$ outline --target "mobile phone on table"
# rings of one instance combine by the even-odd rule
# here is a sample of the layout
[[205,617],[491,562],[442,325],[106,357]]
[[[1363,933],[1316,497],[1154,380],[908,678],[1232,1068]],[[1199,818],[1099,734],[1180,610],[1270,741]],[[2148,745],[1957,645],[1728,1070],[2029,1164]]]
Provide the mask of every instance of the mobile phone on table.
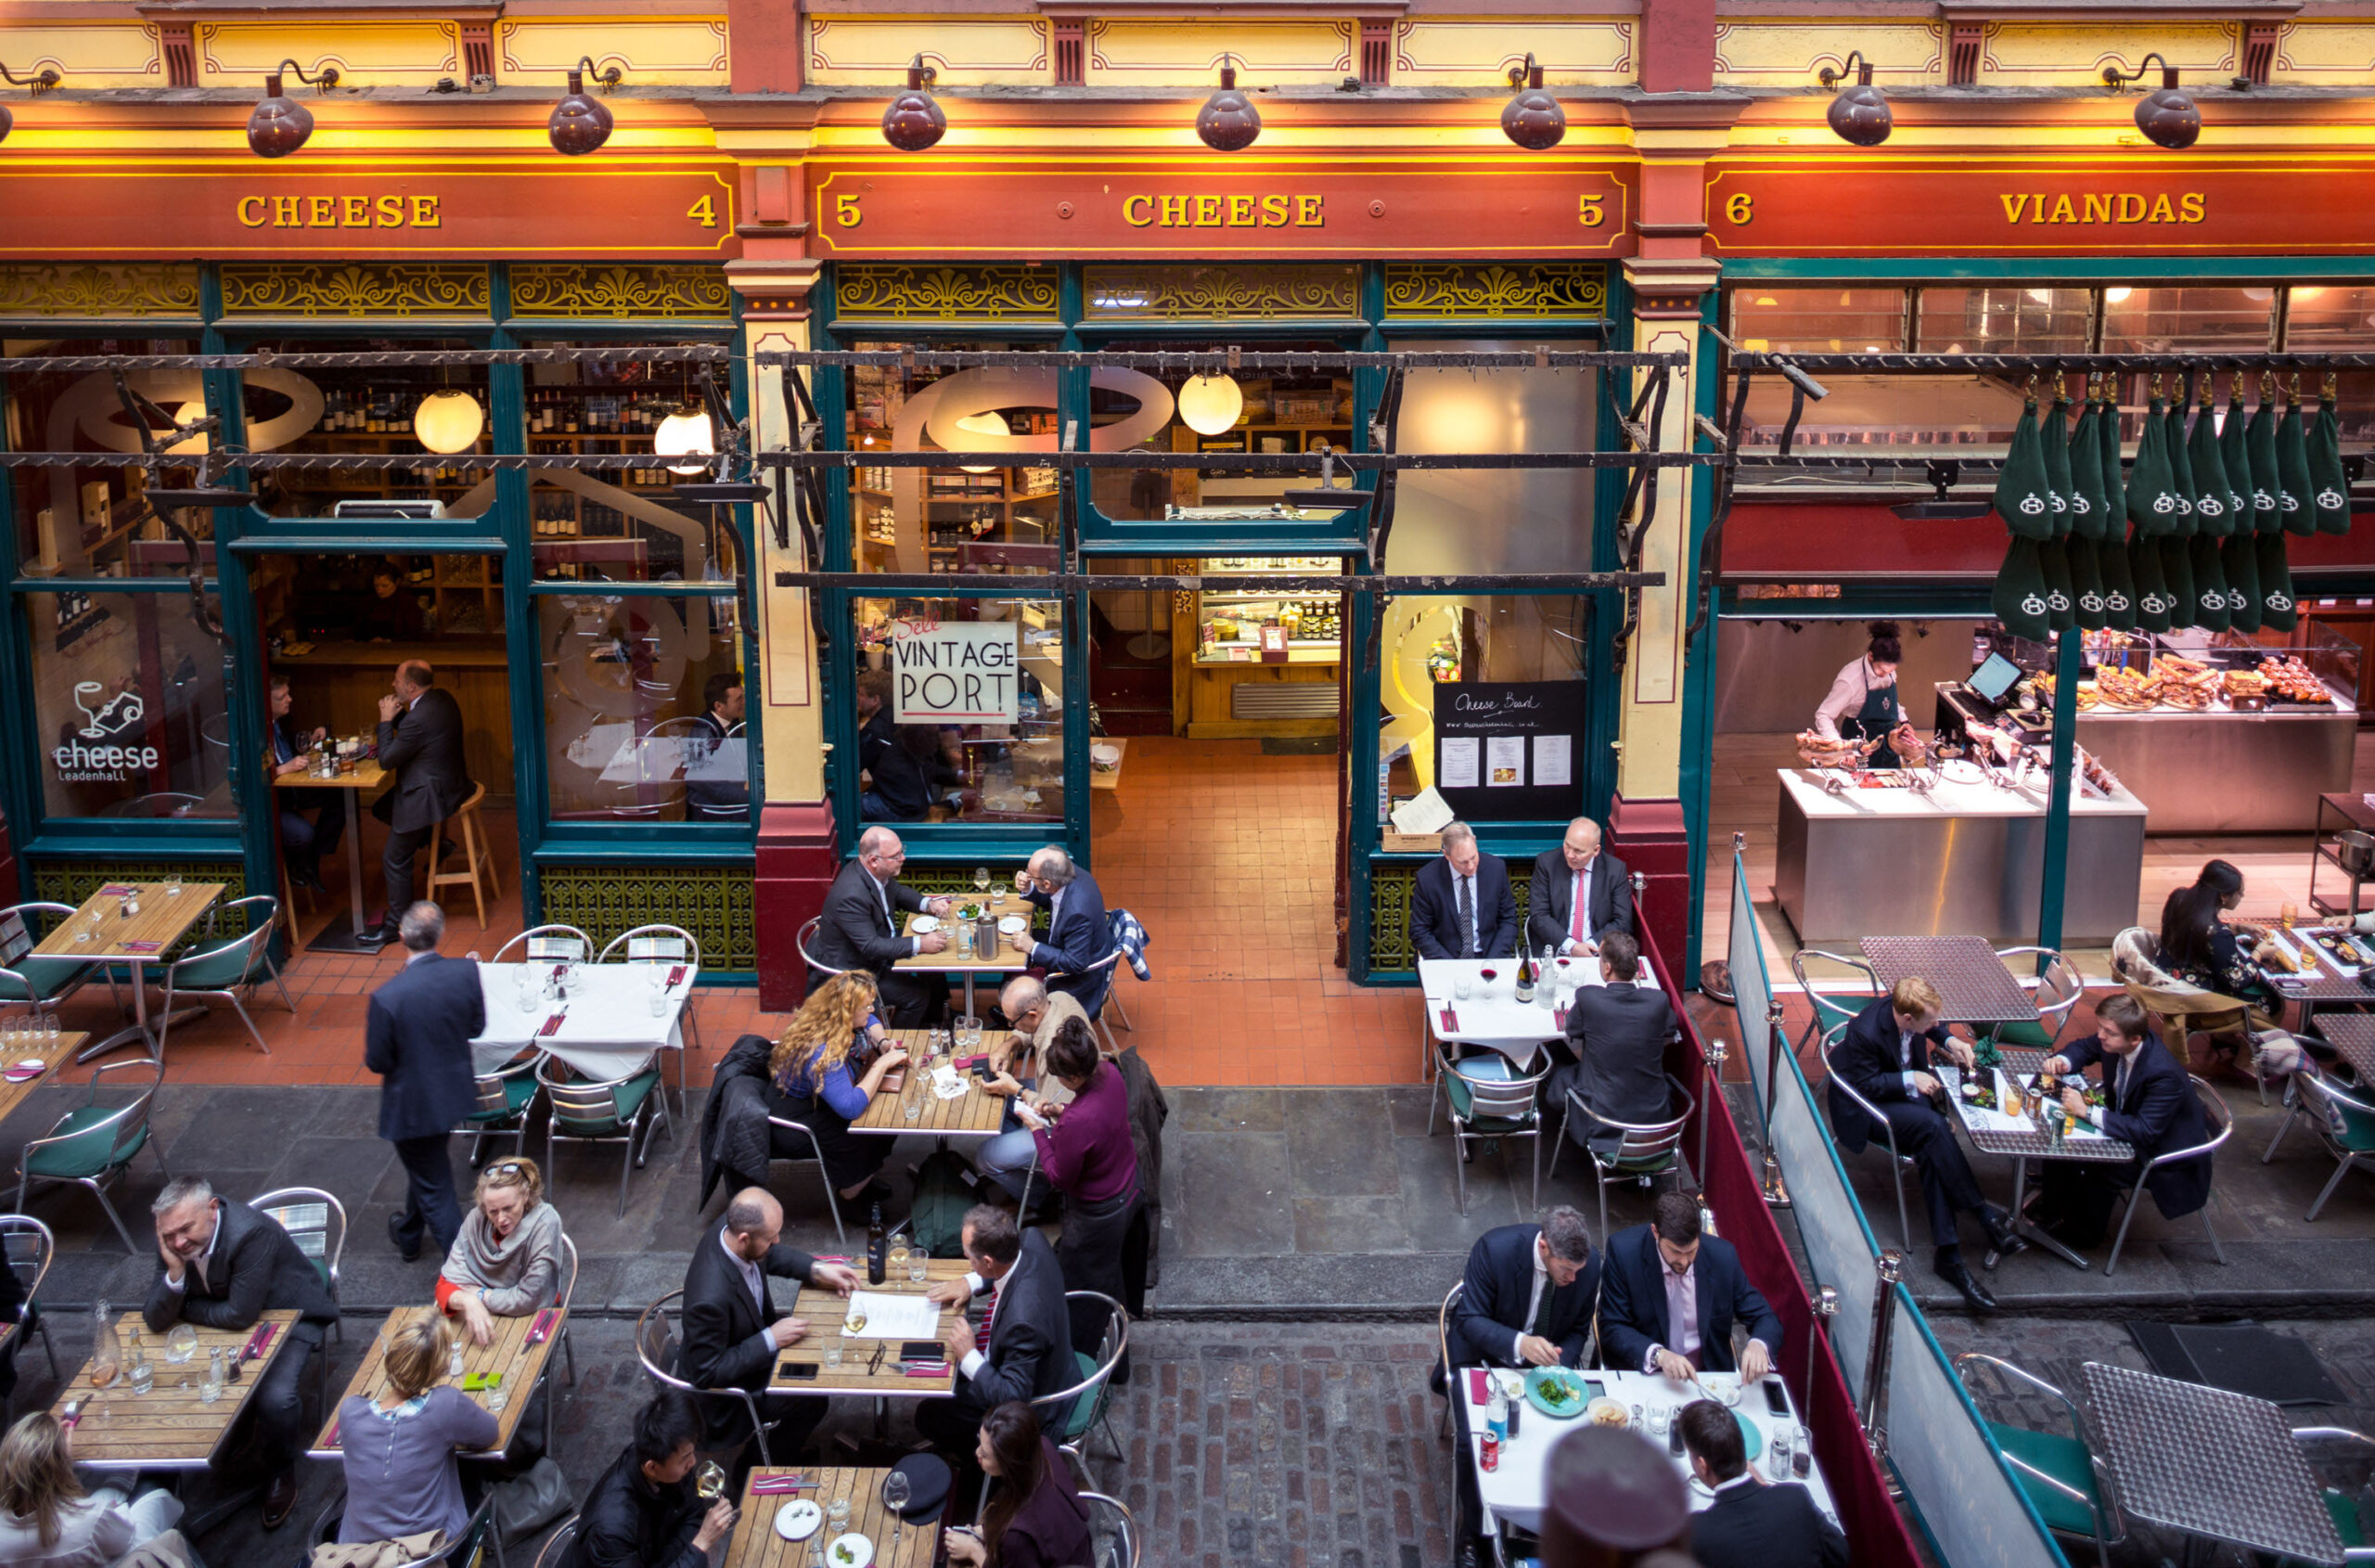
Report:
[[944,1343],[936,1341],[903,1342],[900,1350],[900,1359],[914,1361],[938,1361],[945,1358],[946,1351]]
[[1765,1397],[1770,1412],[1776,1417],[1788,1416],[1790,1412],[1786,1393],[1778,1378],[1769,1375],[1764,1381]]
[[820,1364],[813,1362],[784,1361],[779,1363],[777,1370],[779,1378],[797,1381],[814,1381],[818,1375]]

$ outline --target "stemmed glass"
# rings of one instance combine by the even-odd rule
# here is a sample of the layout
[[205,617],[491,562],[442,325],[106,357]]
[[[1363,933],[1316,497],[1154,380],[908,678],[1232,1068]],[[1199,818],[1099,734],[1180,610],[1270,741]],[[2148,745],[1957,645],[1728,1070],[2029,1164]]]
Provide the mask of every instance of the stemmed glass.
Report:
[[696,1491],[698,1497],[704,1501],[712,1502],[723,1494],[726,1482],[725,1472],[718,1463],[712,1460],[702,1461],[695,1472]]
[[987,867],[978,866],[972,871],[972,884],[977,893],[986,893],[991,884],[991,875]]
[[904,1510],[909,1501],[911,1493],[908,1476],[903,1472],[894,1469],[885,1478],[882,1488],[882,1499],[893,1517],[893,1536],[886,1562],[897,1562],[898,1547],[904,1525]]

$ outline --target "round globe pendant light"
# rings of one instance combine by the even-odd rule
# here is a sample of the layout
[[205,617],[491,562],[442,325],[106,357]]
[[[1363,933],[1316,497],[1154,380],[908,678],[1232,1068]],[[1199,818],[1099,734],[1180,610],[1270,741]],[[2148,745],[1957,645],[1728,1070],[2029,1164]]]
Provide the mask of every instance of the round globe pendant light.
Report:
[[[170,456],[204,456],[211,450],[211,439],[205,434],[197,434],[180,440],[165,450]],[[203,403],[195,401],[183,404],[173,409],[171,416],[175,426],[186,427],[203,418],[207,413]]]
[[1510,69],[1508,80],[1520,91],[1503,109],[1500,121],[1504,135],[1514,144],[1528,150],[1542,151],[1557,146],[1565,135],[1566,120],[1562,107],[1544,86],[1544,71],[1530,51],[1521,65]]
[[[705,409],[692,407],[663,418],[654,435],[654,452],[662,457],[713,456],[714,438],[711,419]],[[682,475],[692,475],[705,472],[709,464],[698,461],[690,463],[670,463],[670,471]]]
[[440,391],[423,399],[415,413],[414,434],[426,450],[441,454],[461,453],[472,447],[484,429],[485,418],[481,405],[467,392],[451,389]]
[[2140,132],[2156,146],[2174,150],[2194,146],[2203,123],[2197,102],[2179,87],[2179,73],[2158,51],[2146,55],[2134,72],[2122,72],[2116,65],[2105,66],[2101,75],[2105,84],[2115,88],[2142,79],[2156,61],[2161,66],[2162,86],[2140,100],[2133,116]]
[[1219,90],[1208,98],[1197,116],[1196,130],[1201,141],[1217,151],[1233,152],[1252,145],[1260,134],[1261,121],[1259,113],[1236,85],[1237,73],[1232,56],[1223,55]]
[[275,159],[287,156],[304,146],[314,127],[314,118],[304,106],[288,97],[283,91],[284,75],[294,75],[300,82],[325,90],[336,84],[340,75],[335,67],[324,66],[315,76],[308,76],[294,59],[285,59],[265,79],[265,96],[253,108],[245,130],[251,150],[261,157]]
[[1175,400],[1181,419],[1199,434],[1217,435],[1233,428],[1242,412],[1244,402],[1241,389],[1232,378],[1224,374],[1215,376],[1201,375],[1191,378],[1182,387]]
[[[1008,439],[1012,435],[1011,428],[1001,414],[992,410],[963,416],[955,421],[956,429],[972,434]],[[961,471],[973,474],[984,474],[995,471],[995,466],[960,465]]]
[[590,57],[584,57],[567,72],[567,91],[548,117],[548,136],[555,149],[567,156],[583,156],[594,152],[605,144],[614,126],[613,115],[608,107],[584,90],[584,76],[594,73],[606,90],[619,81],[623,73],[616,64],[600,72],[595,72]]
[[936,69],[925,63],[919,52],[907,67],[905,89],[886,108],[880,123],[886,142],[901,151],[918,152],[929,148],[941,140],[947,127],[944,112],[924,89],[936,79]]
[[[44,67],[30,77],[19,78],[0,62],[0,79],[11,84],[30,86],[35,96],[57,85],[62,78],[55,68]],[[13,114],[5,105],[0,105],[0,140],[5,140],[13,125]]]
[[1827,120],[1834,134],[1854,146],[1873,147],[1887,141],[1893,130],[1893,112],[1882,92],[1873,85],[1874,66],[1855,50],[1840,69],[1824,68],[1818,78],[1828,87],[1841,83],[1851,68],[1856,72],[1854,82],[1842,86],[1827,110]]

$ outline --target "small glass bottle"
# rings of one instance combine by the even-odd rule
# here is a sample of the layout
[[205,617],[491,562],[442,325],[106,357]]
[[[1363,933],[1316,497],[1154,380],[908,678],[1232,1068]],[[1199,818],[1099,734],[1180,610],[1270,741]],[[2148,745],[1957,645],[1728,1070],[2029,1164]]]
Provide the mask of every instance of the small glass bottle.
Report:
[[451,1345],[447,1361],[447,1373],[449,1377],[457,1381],[465,1375],[467,1368],[466,1356],[462,1343],[457,1337]]
[[200,1403],[210,1405],[220,1400],[224,1393],[225,1371],[223,1348],[218,1345],[209,1348],[209,1364],[205,1381],[199,1391]]
[[132,1392],[135,1394],[145,1394],[153,1386],[154,1369],[146,1353],[140,1330],[136,1328],[131,1330],[127,1368]]

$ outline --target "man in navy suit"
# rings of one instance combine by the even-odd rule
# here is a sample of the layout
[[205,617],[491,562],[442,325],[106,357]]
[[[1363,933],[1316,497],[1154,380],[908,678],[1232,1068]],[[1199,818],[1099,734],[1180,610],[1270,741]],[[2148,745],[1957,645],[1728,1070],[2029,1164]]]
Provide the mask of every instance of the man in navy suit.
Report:
[[[2146,1162],[2165,1152],[2202,1145],[2210,1137],[2207,1119],[2184,1066],[2150,1030],[2148,1013],[2132,996],[2111,996],[2096,1009],[2098,1034],[2065,1045],[2044,1066],[2055,1073],[2071,1073],[2101,1062],[2107,1093],[2104,1106],[2089,1107],[2079,1090],[2065,1090],[2061,1103],[2070,1116],[2089,1121],[2102,1133],[2136,1147],[2137,1159],[2122,1164],[2073,1161],[2047,1161],[2035,1217],[2063,1241],[2078,1248],[2100,1242],[2120,1189],[2136,1186]],[[2163,1166],[2152,1175],[2147,1188],[2164,1217],[2178,1218],[2203,1208],[2211,1193],[2212,1158],[2208,1154]]]
[[382,869],[389,901],[379,934],[361,938],[366,947],[381,947],[399,937],[402,913],[413,904],[413,859],[428,844],[437,825],[457,812],[475,788],[466,766],[464,717],[453,694],[433,686],[433,668],[424,661],[410,658],[397,667],[390,694],[380,698],[376,750],[379,765],[395,780],[372,809],[391,828],[383,852]]
[[476,960],[443,958],[436,949],[445,929],[440,906],[426,901],[413,904],[403,915],[399,932],[407,954],[404,969],[372,994],[367,1009],[366,1066],[383,1077],[379,1135],[392,1143],[409,1178],[405,1208],[389,1218],[390,1239],[406,1263],[418,1257],[425,1230],[443,1257],[460,1229],[461,1215],[449,1154],[449,1134],[477,1105],[471,1040],[486,1029],[484,1001]]
[[1029,954],[1030,966],[1046,971],[1046,989],[1071,995],[1091,1021],[1097,1017],[1111,980],[1111,967],[1088,972],[1112,953],[1114,945],[1100,889],[1090,874],[1077,867],[1062,848],[1051,845],[1035,853],[1016,878],[1016,887],[1033,905],[1052,911],[1046,941],[1035,944]]
[[1573,818],[1559,848],[1543,853],[1534,862],[1526,927],[1528,945],[1534,950],[1548,945],[1562,956],[1593,955],[1610,933],[1634,934],[1632,891],[1626,865],[1602,849],[1601,829],[1589,817]]
[[1713,1506],[1693,1515],[1690,1533],[1690,1555],[1703,1568],[1846,1568],[1851,1557],[1845,1536],[1816,1505],[1806,1485],[1792,1481],[1768,1484],[1748,1469],[1741,1430],[1732,1412],[1716,1401],[1701,1399],[1685,1406],[1675,1418],[1694,1473],[1714,1494]]
[[1547,1081],[1548,1102],[1566,1114],[1565,1137],[1612,1158],[1625,1135],[1574,1111],[1568,1100],[1571,1093],[1595,1114],[1613,1122],[1640,1125],[1667,1119],[1669,1089],[1663,1055],[1677,1031],[1675,1017],[1662,989],[1637,984],[1639,964],[1637,940],[1627,932],[1609,932],[1601,944],[1597,960],[1604,984],[1576,991],[1565,1030],[1577,1064],[1558,1069]]
[[1943,1106],[1945,1091],[1931,1069],[1940,1056],[1969,1071],[1974,1060],[1970,1044],[1949,1037],[1940,1020],[1943,1004],[1936,988],[1919,977],[1906,977],[1853,1019],[1831,1056],[1827,1091],[1833,1131],[1841,1149],[1855,1153],[1887,1134],[1840,1088],[1843,1083],[1877,1109],[1894,1131],[1896,1150],[1916,1163],[1935,1248],[1933,1269],[1960,1292],[1974,1312],[1993,1312],[1997,1304],[1962,1261],[1956,1214],[1964,1210],[1980,1216],[1995,1251],[2007,1254],[2025,1249],[2004,1211],[1985,1202]]
[[[1652,1223],[1611,1237],[1603,1267],[1599,1325],[1605,1363],[1614,1369],[1662,1374],[1677,1382],[1687,1382],[1693,1370],[1739,1371],[1747,1382],[1769,1372],[1782,1325],[1761,1295],[1747,1280],[1730,1242],[1702,1234],[1697,1202],[1686,1193],[1665,1192],[1656,1200]],[[1730,1342],[1735,1322],[1745,1325],[1750,1339],[1736,1366]]]
[[1481,853],[1472,829],[1457,820],[1442,829],[1443,855],[1420,868],[1416,878],[1411,910],[1411,932],[1419,956],[1430,959],[1513,957],[1519,933],[1515,902],[1506,868],[1497,857]]

